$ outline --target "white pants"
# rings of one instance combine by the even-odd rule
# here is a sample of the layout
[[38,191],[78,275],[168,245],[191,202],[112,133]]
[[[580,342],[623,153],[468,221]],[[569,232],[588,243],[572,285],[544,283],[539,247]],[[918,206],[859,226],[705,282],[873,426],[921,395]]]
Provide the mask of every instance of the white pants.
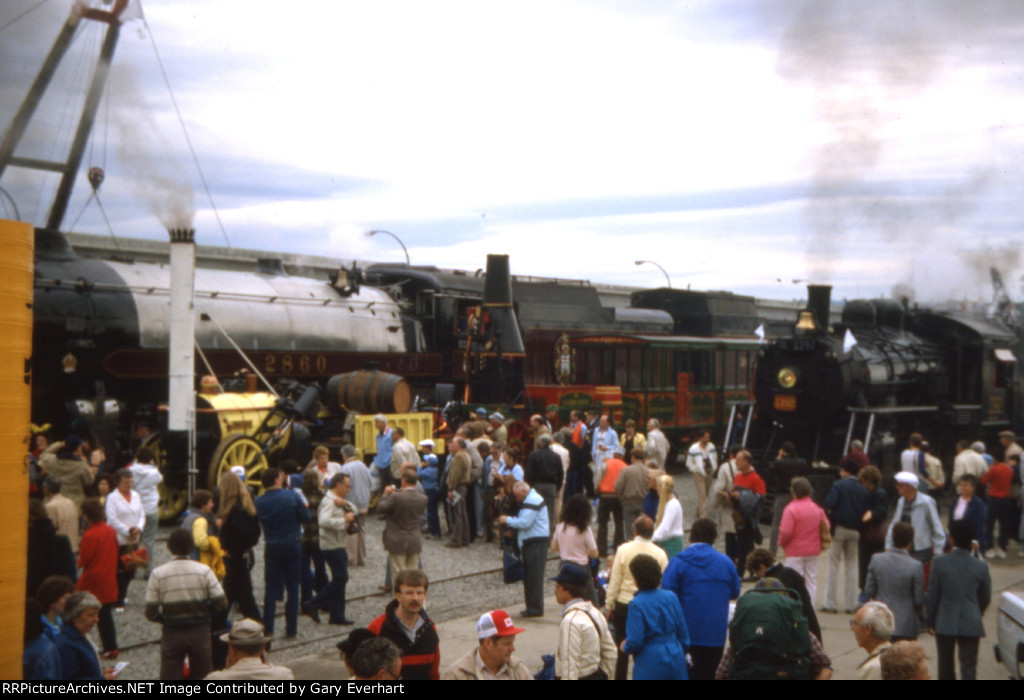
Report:
[[784,565],[797,571],[803,577],[812,605],[815,605],[817,588],[816,584],[818,556],[806,556],[802,557],[786,557]]
[[[857,607],[858,579],[858,570],[859,562],[858,553],[859,531],[837,525],[833,537],[833,543],[828,555],[828,573],[826,581],[824,607],[830,609],[848,612],[855,611]],[[840,563],[845,559],[845,592],[844,605],[840,606],[837,601],[838,593]]]

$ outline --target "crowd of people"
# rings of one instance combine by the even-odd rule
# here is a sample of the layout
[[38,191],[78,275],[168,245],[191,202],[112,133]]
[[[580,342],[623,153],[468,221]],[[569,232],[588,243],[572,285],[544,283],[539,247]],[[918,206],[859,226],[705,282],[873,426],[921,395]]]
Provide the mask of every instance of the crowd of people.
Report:
[[[34,445],[25,659],[26,678],[93,680],[116,677],[117,642],[116,615],[134,578],[145,580],[145,618],[162,625],[160,679],[287,678],[291,671],[269,663],[278,602],[284,602],[284,639],[297,637],[299,615],[342,628],[356,624],[345,614],[349,568],[366,565],[366,519],[372,505],[384,524],[382,546],[388,559],[380,588],[394,596],[379,618],[347,635],[338,647],[352,677],[383,679],[526,679],[534,675],[513,653],[515,636],[523,631],[504,610],[489,610],[477,620],[478,646],[442,672],[437,629],[424,610],[429,580],[420,562],[423,538],[448,538],[443,546],[456,550],[475,542],[496,543],[503,555],[505,582],[523,581],[523,620],[544,615],[546,562],[553,551],[561,560],[553,588],[561,619],[551,675],[564,679],[627,679],[631,656],[633,679],[829,678],[832,665],[822,645],[818,613],[850,613],[854,638],[869,655],[857,672],[864,678],[929,672],[916,639],[923,629],[937,634],[939,678],[955,678],[954,652],[959,646],[961,678],[974,678],[982,613],[992,597],[985,557],[1005,557],[1009,540],[1020,540],[1020,454],[1012,434],[1001,434],[1003,454],[994,460],[981,445],[961,445],[951,473],[960,490],[944,528],[933,496],[945,486],[945,472],[919,435],[912,436],[895,479],[899,498],[893,508],[880,476],[858,442],[840,464],[840,476],[819,506],[812,497],[812,469],[787,442],[760,475],[749,452],[734,446],[720,453],[706,431],[695,436],[684,461],[697,495],[697,517],[687,533],[675,476],[667,474],[669,445],[655,418],[641,432],[632,420],[618,434],[608,415],[590,416],[573,410],[562,427],[555,407],[530,419],[534,449],[524,456],[508,439],[503,415],[480,410],[449,439],[446,457],[438,459],[431,439],[415,445],[383,415],[376,416],[375,455],[368,464],[347,444],[335,463],[327,446],[317,446],[305,468],[293,462],[263,471],[257,498],[241,465],[223,474],[216,491],[196,490],[181,523],[166,539],[171,561],[153,567],[160,471],[145,447],[127,467],[107,472],[103,451],[74,434],[54,445]],[[265,569],[262,612],[254,594],[251,568],[261,539]],[[758,524],[770,489],[775,497],[767,543]],[[828,549],[822,609],[816,611],[819,557]],[[740,583],[746,574],[757,586],[741,597]],[[88,636],[98,626],[99,650]],[[714,547],[721,532],[724,552]]]

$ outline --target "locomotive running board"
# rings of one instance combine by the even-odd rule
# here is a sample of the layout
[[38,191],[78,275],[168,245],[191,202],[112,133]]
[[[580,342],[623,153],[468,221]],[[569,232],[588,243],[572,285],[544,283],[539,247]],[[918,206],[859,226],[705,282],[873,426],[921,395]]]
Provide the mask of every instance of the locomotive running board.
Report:
[[[864,443],[864,452],[868,452],[876,416],[906,413],[927,413],[940,411],[940,407],[933,405],[923,405],[921,406],[884,407],[869,408],[851,407],[846,408],[850,414],[850,418],[844,446],[843,454],[849,454],[856,421],[859,414],[868,414],[868,423]],[[969,405],[952,405],[953,410],[974,409],[980,410],[981,406]]]

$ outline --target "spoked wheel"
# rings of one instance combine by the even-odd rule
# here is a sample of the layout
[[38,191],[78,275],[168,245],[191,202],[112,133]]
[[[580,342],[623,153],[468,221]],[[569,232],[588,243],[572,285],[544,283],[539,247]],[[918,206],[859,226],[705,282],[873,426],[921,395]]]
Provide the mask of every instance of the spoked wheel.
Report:
[[507,444],[511,446],[518,445],[525,459],[525,457],[533,443],[533,439],[528,425],[521,421],[515,420],[513,421],[506,421],[505,425],[507,432]]
[[257,494],[261,494],[263,489],[261,480],[264,472],[269,468],[267,457],[259,443],[246,435],[236,434],[221,440],[210,462],[208,483],[211,490],[218,485],[222,474],[229,472],[232,466],[240,465],[246,468],[246,485],[253,488]]
[[167,455],[163,445],[163,439],[161,433],[155,432],[147,436],[142,443],[140,447],[146,447],[152,452],[155,458],[156,464],[164,478],[158,487],[159,501],[158,506],[159,520],[161,524],[169,524],[179,518],[186,508],[188,503],[188,493],[186,485],[171,484],[168,480],[169,475]]

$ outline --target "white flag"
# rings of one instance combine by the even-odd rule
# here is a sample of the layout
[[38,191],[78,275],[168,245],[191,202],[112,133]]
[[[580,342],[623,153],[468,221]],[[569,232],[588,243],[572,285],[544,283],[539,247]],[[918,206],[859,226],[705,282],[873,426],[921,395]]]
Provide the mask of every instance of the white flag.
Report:
[[764,325],[762,324],[753,332],[759,339],[759,341],[764,342],[765,338],[765,334]]
[[850,330],[851,329],[846,329],[843,344],[843,353],[849,353],[852,349],[858,342]]

